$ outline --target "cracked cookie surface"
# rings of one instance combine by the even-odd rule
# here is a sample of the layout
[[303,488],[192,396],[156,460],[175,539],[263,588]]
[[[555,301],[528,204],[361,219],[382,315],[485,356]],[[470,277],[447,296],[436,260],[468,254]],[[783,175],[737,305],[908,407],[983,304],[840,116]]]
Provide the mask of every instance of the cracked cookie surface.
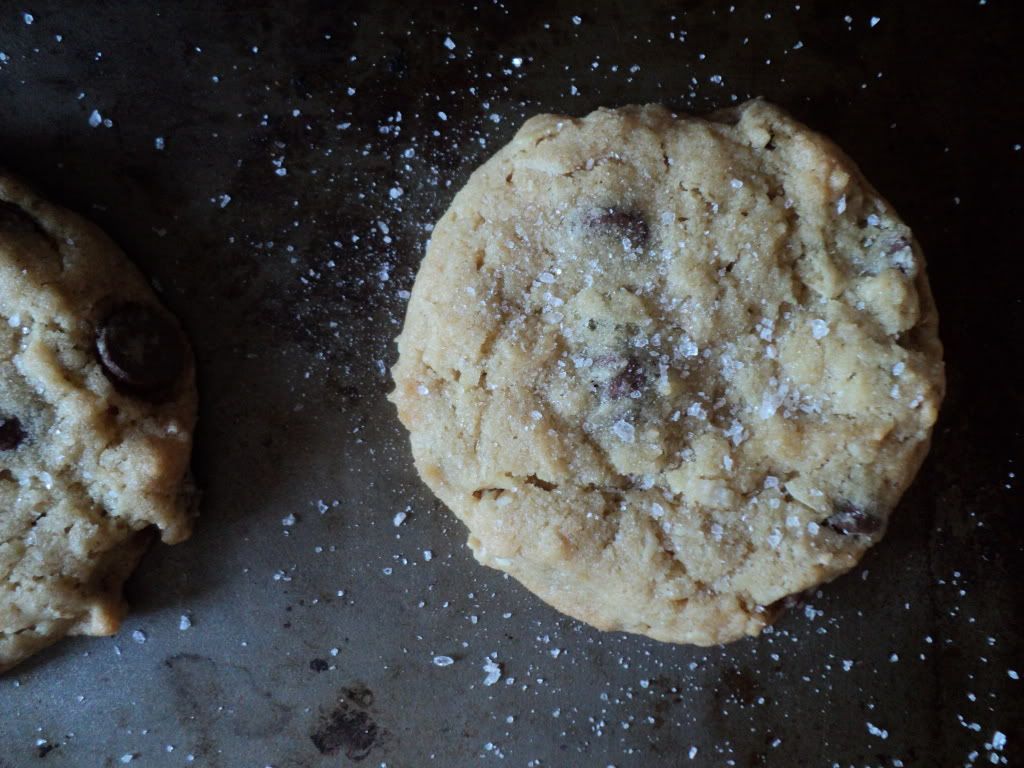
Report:
[[761,631],[790,596],[847,572],[884,532],[888,518],[924,458],[944,388],[942,352],[923,256],[910,231],[839,148],[768,103],[754,101],[704,119],[674,115],[658,105],[597,111],[581,119],[541,114],[527,121],[511,142],[475,172],[436,226],[412,291],[393,374],[398,415],[410,432],[416,466],[425,482],[469,528],[469,543],[480,562],[506,571],[554,607],[600,628],[630,631],[669,641],[712,645]]
[[77,216],[49,204],[13,179],[0,178],[0,557],[0,672],[67,634],[107,635],[117,630],[124,608],[120,590],[156,530],[170,544],[188,538],[191,522],[191,489],[187,474],[196,406],[192,355],[177,321],[162,307],[141,274],[106,236]]

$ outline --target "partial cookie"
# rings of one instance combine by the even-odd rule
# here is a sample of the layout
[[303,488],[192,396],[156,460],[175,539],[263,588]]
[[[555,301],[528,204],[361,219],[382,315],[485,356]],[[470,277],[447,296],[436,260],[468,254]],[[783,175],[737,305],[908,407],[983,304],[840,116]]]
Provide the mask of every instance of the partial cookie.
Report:
[[883,535],[890,514],[924,458],[944,389],[942,351],[923,256],[909,229],[838,148],[770,104],[755,101],[706,119],[674,115],[658,105],[598,111],[580,119],[542,114],[527,121],[509,145],[475,172],[435,229],[412,292],[393,376],[399,417],[410,431],[416,466],[429,487],[466,523],[477,560],[508,572],[554,607],[600,628],[631,631],[670,641],[712,645],[759,633],[788,597],[845,573]]
[[187,475],[196,408],[193,358],[178,322],[163,308],[140,273],[105,235],[76,215],[46,203],[16,181],[0,177],[0,578],[0,672],[67,634],[109,635],[117,631],[124,609],[120,589],[157,529],[166,543],[180,542],[189,536],[191,487]]

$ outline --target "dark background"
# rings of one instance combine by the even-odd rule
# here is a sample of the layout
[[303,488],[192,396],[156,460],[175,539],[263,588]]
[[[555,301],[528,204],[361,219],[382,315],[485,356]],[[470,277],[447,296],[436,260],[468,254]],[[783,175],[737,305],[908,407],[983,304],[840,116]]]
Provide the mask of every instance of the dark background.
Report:
[[[153,549],[128,589],[134,608],[118,638],[64,641],[0,680],[0,766],[275,766],[667,766],[954,766],[1022,763],[1021,476],[1023,130],[1020,2],[740,2],[492,3],[406,8],[403,3],[33,3],[0,3],[0,161],[55,199],[99,222],[146,272],[192,334],[203,397],[194,468],[205,491],[202,517],[190,543]],[[542,110],[582,114],[598,106],[658,100],[680,110],[707,111],[757,94],[776,101],[844,146],[915,231],[927,254],[946,350],[949,392],[929,459],[884,540],[855,572],[831,585],[761,638],[700,650],[593,630],[556,614],[501,575],[474,565],[460,524],[424,491],[385,393],[405,299],[432,223],[474,167],[509,139],[524,117]],[[486,655],[501,664],[501,682],[483,686]],[[1003,750],[991,750],[997,730],[1007,736]]]

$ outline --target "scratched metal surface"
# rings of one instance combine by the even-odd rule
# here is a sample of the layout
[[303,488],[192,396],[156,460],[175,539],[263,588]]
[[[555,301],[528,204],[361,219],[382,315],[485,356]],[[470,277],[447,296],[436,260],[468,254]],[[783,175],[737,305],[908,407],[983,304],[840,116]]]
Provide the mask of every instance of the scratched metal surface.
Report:
[[[203,402],[194,469],[206,493],[196,535],[184,546],[154,548],[128,586],[133,612],[115,639],[69,639],[0,679],[0,766],[389,766],[953,766],[1022,760],[1021,630],[1021,360],[1020,203],[1024,133],[1020,88],[1020,5],[1005,1],[891,4],[805,2],[711,3],[581,3],[404,9],[400,3],[69,3],[35,0],[30,7],[0,4],[0,161],[104,226],[146,271],[187,325],[197,350]],[[473,564],[460,525],[423,490],[385,394],[402,308],[431,223],[471,171],[536,110],[584,113],[599,105],[659,101],[699,112],[757,93],[779,102],[844,146],[914,227],[929,256],[947,350],[950,392],[931,456],[885,539],[854,573],[828,587],[762,638],[708,651],[595,631],[554,613],[509,580]],[[487,655],[502,668],[499,683],[484,685]]]

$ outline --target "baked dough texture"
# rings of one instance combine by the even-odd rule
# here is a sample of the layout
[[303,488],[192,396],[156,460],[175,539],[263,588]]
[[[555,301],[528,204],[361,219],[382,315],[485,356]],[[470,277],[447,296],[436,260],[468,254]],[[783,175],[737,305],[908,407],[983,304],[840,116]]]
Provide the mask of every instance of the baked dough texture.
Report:
[[0,185],[0,672],[67,634],[107,635],[116,632],[125,609],[120,590],[156,530],[166,543],[180,542],[189,536],[193,495],[187,471],[197,407],[192,356],[178,323],[162,307],[140,273],[105,235],[77,216],[47,203],[19,182],[3,176]]
[[412,292],[393,373],[398,417],[409,430],[417,469],[428,486],[469,528],[469,544],[479,562],[506,571],[555,608],[602,629],[631,631],[667,641],[708,645],[757,634],[793,596],[848,571],[884,533],[888,518],[924,459],[944,389],[942,351],[923,256],[910,231],[840,149],[775,106],[756,100],[705,118],[679,116],[658,105],[599,110],[581,119],[543,114],[528,120],[510,143],[474,173],[436,226]]

